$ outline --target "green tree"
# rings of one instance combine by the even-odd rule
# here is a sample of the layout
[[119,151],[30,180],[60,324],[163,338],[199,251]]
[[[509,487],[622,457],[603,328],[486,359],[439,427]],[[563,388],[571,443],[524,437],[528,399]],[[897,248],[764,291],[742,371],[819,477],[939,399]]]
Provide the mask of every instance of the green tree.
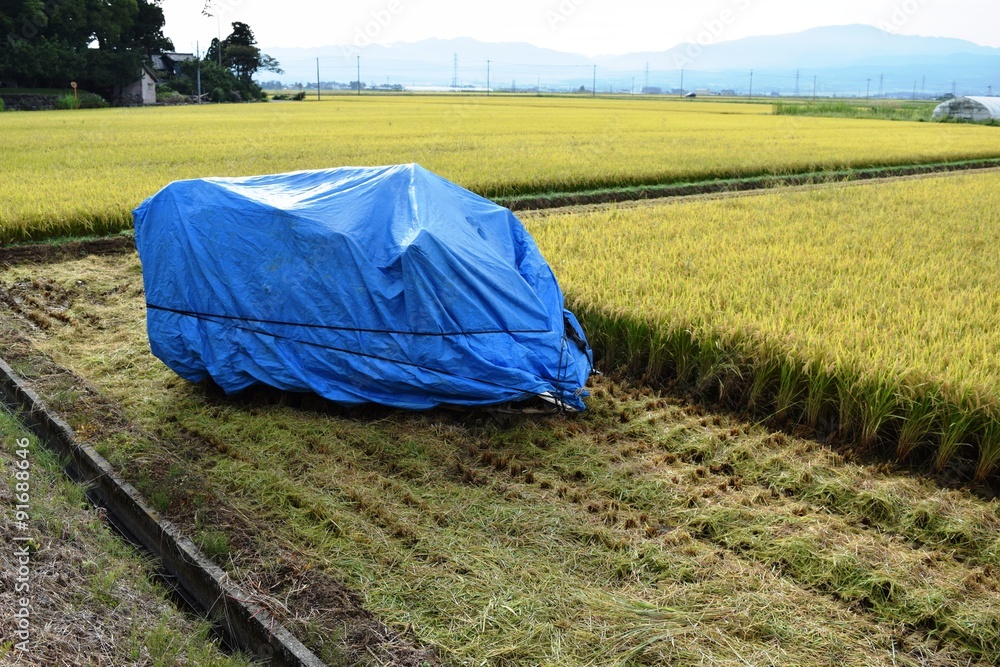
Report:
[[[217,61],[206,59],[201,62],[201,73],[202,93],[208,93],[220,88],[228,95],[232,91],[238,91],[244,94],[241,84],[232,71],[225,67],[220,67]],[[191,95],[196,94],[196,83],[199,62],[193,60],[180,63],[182,76],[175,79],[171,82],[171,87],[181,93]]]
[[171,40],[164,35],[165,17],[161,6],[161,0],[138,0],[138,13],[129,30],[124,36],[123,42],[130,48],[140,50],[146,59],[151,59],[153,54],[175,51],[175,47]]
[[68,87],[68,83],[85,71],[86,65],[84,56],[64,42],[43,37],[37,37],[30,40],[19,41],[13,46],[0,52],[0,79],[11,80],[25,87]]
[[274,58],[261,52],[257,45],[256,39],[250,26],[241,22],[233,22],[232,27],[232,33],[223,40],[221,44],[214,38],[206,53],[205,60],[218,63],[220,59],[219,55],[221,47],[221,61],[223,65],[231,70],[244,87],[251,87],[253,76],[259,71],[269,71],[281,74],[283,72],[278,61]]
[[222,65],[222,58],[220,54],[221,46],[218,38],[213,38],[204,56],[205,62],[210,61],[220,65]]
[[47,24],[48,20],[42,0],[0,0],[0,34],[3,44],[0,54],[7,54],[9,50],[24,41],[35,37]]
[[241,22],[233,22],[232,26],[233,30],[223,43],[223,63],[231,69],[240,81],[246,84],[250,82],[253,76],[261,66],[261,51],[256,45],[256,39],[249,25]]
[[82,86],[94,89],[109,97],[137,78],[142,60],[158,50],[173,46],[163,35],[164,16],[158,0],[0,0],[0,38],[4,42],[0,52],[0,79],[13,79],[23,86],[42,87],[66,87],[70,80],[78,80]]

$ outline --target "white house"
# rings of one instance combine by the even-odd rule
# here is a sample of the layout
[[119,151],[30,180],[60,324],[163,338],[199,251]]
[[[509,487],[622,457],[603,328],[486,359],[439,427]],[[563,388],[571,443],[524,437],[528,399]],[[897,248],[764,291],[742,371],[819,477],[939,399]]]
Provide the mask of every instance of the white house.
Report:
[[140,76],[138,80],[122,89],[122,100],[124,104],[141,105],[156,104],[156,86],[158,81],[152,69],[148,65],[143,64]]

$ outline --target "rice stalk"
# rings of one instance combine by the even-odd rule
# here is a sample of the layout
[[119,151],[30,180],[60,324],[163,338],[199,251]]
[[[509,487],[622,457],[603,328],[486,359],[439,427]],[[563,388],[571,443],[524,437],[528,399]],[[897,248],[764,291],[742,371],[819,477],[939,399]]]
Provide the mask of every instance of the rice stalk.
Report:
[[994,417],[989,417],[987,423],[982,432],[978,447],[978,458],[974,476],[976,482],[981,483],[1000,469],[1000,422]]
[[791,358],[786,358],[780,364],[778,388],[775,400],[775,416],[779,419],[786,419],[790,417],[790,413],[798,409],[802,395],[806,393],[808,385],[804,380],[805,373],[800,363]]
[[860,440],[862,448],[869,449],[874,443],[897,418],[896,389],[886,380],[882,378],[855,385],[854,390],[856,394],[854,402],[858,409],[860,420]]
[[903,411],[896,449],[896,457],[901,461],[907,461],[916,448],[929,442],[934,431],[934,423],[939,416],[940,408],[940,400],[936,394],[927,392],[920,395],[916,398],[909,398]]
[[938,447],[933,459],[933,469],[937,472],[943,471],[945,467],[952,463],[962,448],[971,447],[972,428],[975,423],[975,413],[968,408],[961,405],[949,405],[945,410],[942,422],[942,430]]
[[836,383],[835,378],[830,369],[818,361],[814,361],[806,368],[807,384],[804,415],[806,424],[811,428],[816,428],[833,402]]

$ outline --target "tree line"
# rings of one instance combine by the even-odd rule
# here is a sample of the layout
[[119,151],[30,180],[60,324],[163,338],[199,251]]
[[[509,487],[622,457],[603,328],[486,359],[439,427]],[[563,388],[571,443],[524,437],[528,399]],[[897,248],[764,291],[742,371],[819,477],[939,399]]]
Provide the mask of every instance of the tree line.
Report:
[[[51,88],[66,89],[71,81],[76,81],[81,88],[95,92],[113,101],[119,96],[121,89],[139,79],[142,64],[150,62],[154,54],[174,51],[174,45],[164,33],[165,19],[160,0],[0,0],[0,84],[25,88]],[[280,71],[277,61],[260,52],[250,26],[234,22],[232,34],[221,42],[215,38],[202,63],[203,88],[210,92],[218,87],[229,93],[236,91],[245,99],[259,96],[260,89],[251,79],[258,70]],[[184,77],[176,83],[176,88],[185,88],[189,79],[193,94],[198,62],[185,64]]]

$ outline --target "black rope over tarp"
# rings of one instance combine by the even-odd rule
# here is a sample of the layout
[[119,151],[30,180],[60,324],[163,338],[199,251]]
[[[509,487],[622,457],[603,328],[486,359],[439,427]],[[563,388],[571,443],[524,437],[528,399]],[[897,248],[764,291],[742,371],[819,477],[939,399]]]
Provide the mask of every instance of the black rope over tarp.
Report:
[[303,323],[216,314],[170,308],[156,305],[147,302],[146,307],[150,309],[203,319],[215,319],[306,328],[357,333],[436,337],[447,337],[465,335],[514,334],[539,334],[552,333],[546,329],[509,330],[500,329],[494,330],[444,332],[421,332],[394,330],[369,329],[341,326]]
[[[438,337],[464,335],[507,334],[536,334],[553,333],[548,330],[532,330],[514,331],[500,330],[446,333],[427,333],[384,330],[369,330],[338,326],[294,323],[233,316],[209,314],[168,308],[147,303],[147,308],[213,322],[217,324],[244,322],[351,332],[395,335],[434,336]],[[325,350],[404,366],[480,383],[507,391],[522,394],[526,393],[523,388],[513,387],[479,378],[473,378],[450,371],[403,360],[389,358],[364,352],[299,339],[256,328],[234,324],[233,328],[237,330]],[[560,387],[566,380],[540,376],[541,380],[552,384],[555,389],[563,394],[576,394]],[[565,333],[561,338],[560,376],[562,374],[562,358],[566,355],[567,339]],[[560,408],[564,407],[562,399],[554,396]]]

